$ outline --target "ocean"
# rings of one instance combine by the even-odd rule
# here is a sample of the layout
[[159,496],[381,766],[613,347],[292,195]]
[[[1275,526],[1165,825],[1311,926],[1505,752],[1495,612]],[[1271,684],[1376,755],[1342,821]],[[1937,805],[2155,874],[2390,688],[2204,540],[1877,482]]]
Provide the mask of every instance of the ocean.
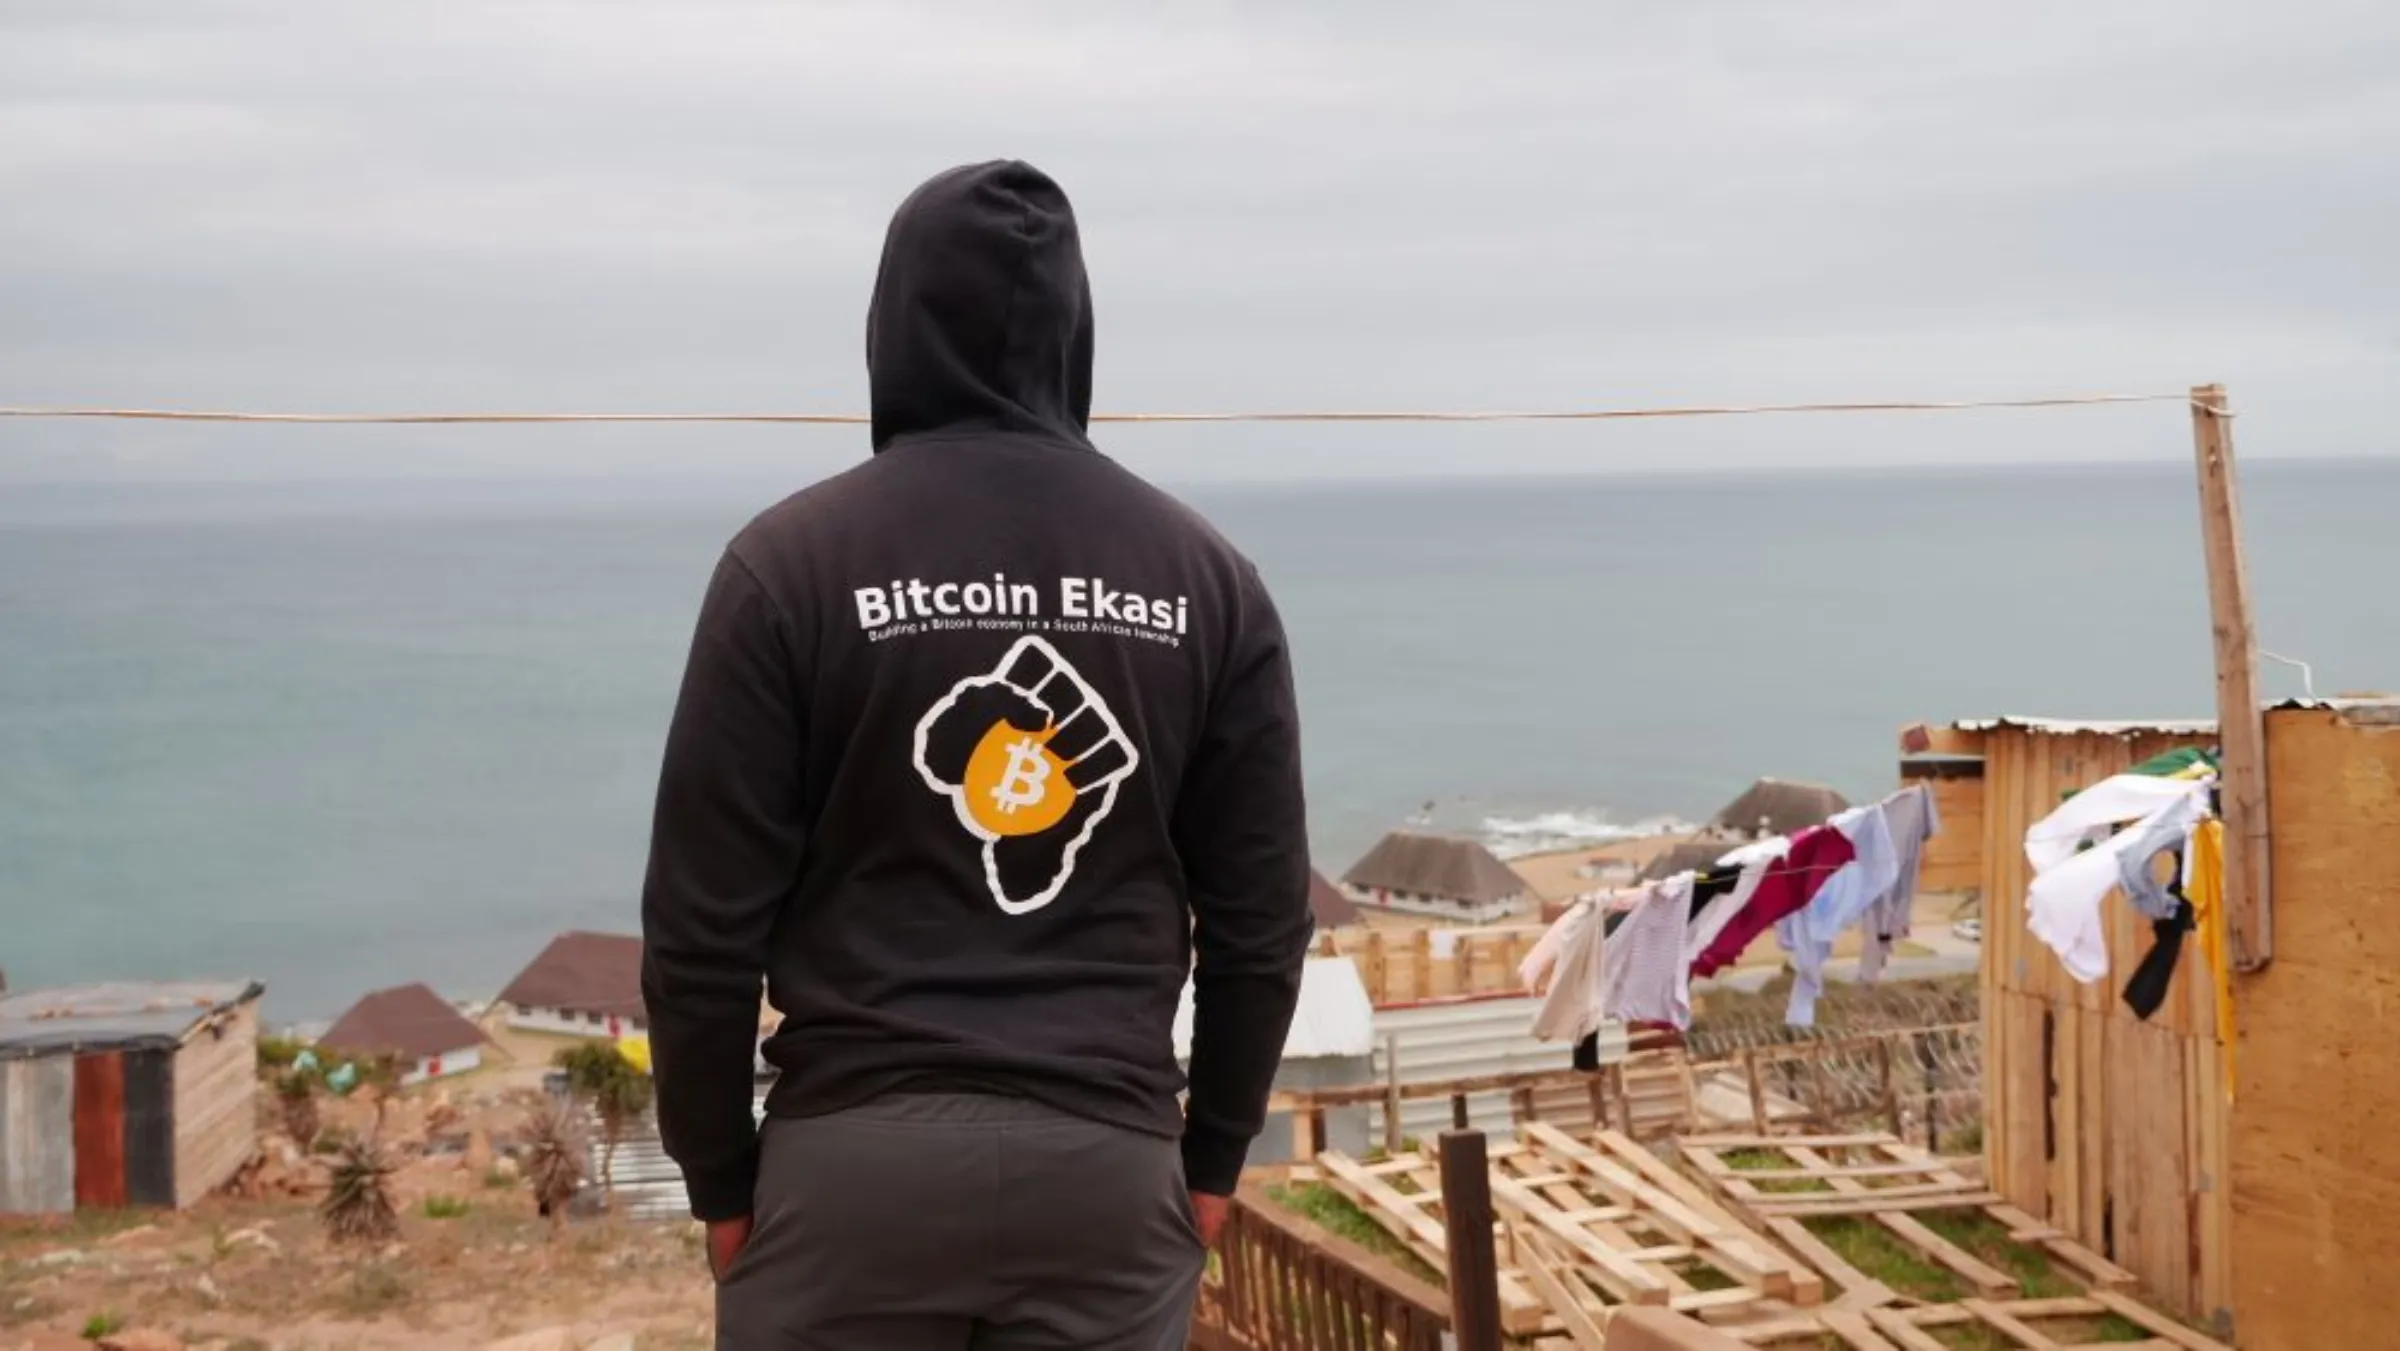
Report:
[[[373,986],[423,979],[457,998],[489,995],[558,929],[634,929],[656,762],[700,588],[724,538],[790,484],[564,484],[0,488],[0,964],[13,986],[116,977],[256,976],[277,1019],[323,1018]],[[2165,464],[2105,468],[1189,488],[1184,494],[1257,559],[1287,614],[1304,707],[1313,850],[1336,875],[1385,830],[1417,818],[1519,850],[1707,814],[1759,775],[1822,780],[1864,797],[1894,785],[1898,729],[1908,722],[2008,713],[2087,717],[2208,716],[2213,706],[2210,638],[2190,469]],[[2400,687],[2399,462],[2257,462],[2244,470],[2247,548],[2264,646],[2313,665],[2318,693]],[[2269,662],[2266,690],[2299,695],[2298,672]]]

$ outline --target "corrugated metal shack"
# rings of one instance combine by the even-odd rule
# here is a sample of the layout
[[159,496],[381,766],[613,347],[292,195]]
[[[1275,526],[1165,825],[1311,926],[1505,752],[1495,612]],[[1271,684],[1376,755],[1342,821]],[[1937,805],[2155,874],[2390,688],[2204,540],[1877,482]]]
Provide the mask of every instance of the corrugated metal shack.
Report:
[[84,1208],[187,1207],[225,1181],[256,1150],[254,1095],[259,985],[253,983],[114,983],[0,996],[0,1214],[59,1214]]

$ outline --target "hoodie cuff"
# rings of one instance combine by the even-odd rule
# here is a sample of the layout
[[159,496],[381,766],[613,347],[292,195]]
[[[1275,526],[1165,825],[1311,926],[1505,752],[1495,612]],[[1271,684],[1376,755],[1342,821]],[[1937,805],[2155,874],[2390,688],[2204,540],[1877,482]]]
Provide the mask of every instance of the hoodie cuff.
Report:
[[1188,1190],[1211,1195],[1230,1196],[1236,1191],[1250,1142],[1247,1138],[1188,1123],[1180,1145]]
[[697,1171],[686,1169],[684,1177],[691,1213],[695,1219],[710,1223],[750,1216],[755,1208],[757,1157],[754,1151],[731,1163]]

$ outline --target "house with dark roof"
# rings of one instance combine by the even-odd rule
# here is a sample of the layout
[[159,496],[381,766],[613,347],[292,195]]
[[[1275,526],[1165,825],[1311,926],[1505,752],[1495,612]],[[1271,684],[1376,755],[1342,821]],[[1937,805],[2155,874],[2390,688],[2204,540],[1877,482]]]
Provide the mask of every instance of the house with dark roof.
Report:
[[1762,778],[1716,814],[1710,822],[1710,829],[1750,839],[1789,834],[1820,824],[1851,806],[1847,799],[1835,789],[1819,784]]
[[499,993],[499,1000],[509,1006],[508,1025],[525,1030],[612,1039],[648,1030],[640,986],[642,943],[638,936],[572,931],[559,935]]
[[1335,929],[1358,922],[1359,914],[1352,900],[1321,873],[1312,867],[1310,873],[1309,902],[1315,929],[1321,931]]
[[466,1072],[479,1067],[488,1038],[478,1027],[425,984],[417,983],[371,992],[346,1011],[316,1043],[327,1051],[352,1056],[397,1055],[401,1065],[401,1081],[404,1085]]
[[1526,880],[1474,839],[1397,831],[1386,836],[1344,874],[1342,881],[1349,897],[1360,907],[1486,924],[1528,910],[1537,903],[1533,889]]

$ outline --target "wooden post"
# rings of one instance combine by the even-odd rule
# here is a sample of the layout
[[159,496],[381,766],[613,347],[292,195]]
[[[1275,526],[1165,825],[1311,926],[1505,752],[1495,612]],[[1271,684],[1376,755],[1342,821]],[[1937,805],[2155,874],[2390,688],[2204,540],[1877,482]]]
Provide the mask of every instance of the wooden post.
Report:
[[1402,1127],[1402,1096],[1399,1061],[1399,1039],[1397,1033],[1387,1033],[1384,1042],[1386,1065],[1386,1085],[1384,1103],[1385,1151],[1388,1156],[1398,1156],[1404,1148],[1404,1137]]
[[1766,1107],[1762,1071],[1755,1049],[1746,1047],[1742,1053],[1755,1134],[1763,1136],[1771,1133]]
[[1445,1132],[1440,1139],[1441,1178],[1449,1290],[1452,1303],[1452,1334],[1457,1351],[1499,1351],[1503,1348],[1493,1212],[1485,1137],[1473,1130]]
[[1891,1040],[1887,1037],[1879,1037],[1876,1042],[1880,1092],[1890,1133],[1896,1139],[1904,1138],[1902,1113],[1896,1086]]
[[1451,1095],[1452,1123],[1454,1130],[1467,1130],[1470,1125],[1470,1112],[1468,1095],[1461,1093]]
[[2223,386],[2206,384],[2190,391],[2214,646],[2221,760],[2221,813],[2225,826],[2224,892],[2236,970],[2259,971],[2273,959],[2273,938],[2263,717],[2256,692],[2257,645],[2241,536],[2231,414]]

